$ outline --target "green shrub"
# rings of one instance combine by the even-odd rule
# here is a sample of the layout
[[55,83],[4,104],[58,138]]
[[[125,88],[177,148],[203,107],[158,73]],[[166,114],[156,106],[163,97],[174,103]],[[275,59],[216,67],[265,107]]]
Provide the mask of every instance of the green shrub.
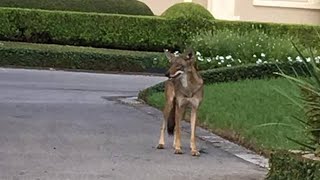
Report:
[[319,43],[316,39],[317,35],[312,33],[315,28],[320,30],[319,26],[295,25],[276,24],[245,22],[234,22],[214,20],[199,20],[192,18],[179,17],[174,19],[157,17],[133,16],[104,14],[90,13],[46,11],[47,10],[35,10],[7,8],[0,8],[0,40],[14,40],[28,42],[50,43],[99,47],[133,50],[158,51],[162,52],[164,48],[174,49],[180,50],[190,44],[190,39],[201,32],[214,30],[219,31],[227,29],[236,32],[248,32],[254,30],[258,30],[271,37],[274,36],[278,37],[287,34],[294,37],[299,42],[306,47],[319,47]]
[[55,11],[20,9],[4,8],[0,8],[0,39],[5,40],[13,40],[40,43],[49,43],[75,45],[121,49],[152,51],[161,51],[165,48],[179,49],[184,45],[186,38],[200,31],[212,28],[212,22],[208,21],[204,21],[200,22],[195,25],[193,23],[182,18],[174,19],[166,19],[158,17],[115,15],[91,13],[67,12],[63,11],[59,12]]
[[166,18],[175,18],[182,17],[200,19],[214,19],[211,13],[206,9],[202,6],[196,3],[189,2],[185,2],[183,3],[178,3],[168,8],[161,16],[165,17]]
[[[305,118],[298,119],[299,122],[302,122],[306,136],[309,137],[307,141],[303,141],[303,142],[295,140],[290,137],[289,138],[300,145],[304,146],[306,148],[311,149],[315,156],[320,157],[320,69],[317,64],[315,58],[311,58],[311,65],[307,67],[310,78],[305,79],[300,77],[296,75],[289,75],[285,72],[276,73],[285,78],[290,82],[295,85],[299,88],[301,93],[299,98],[303,101],[294,101],[289,95],[285,95],[293,102],[291,103],[298,105],[299,108],[304,111]],[[303,59],[304,64],[308,64],[307,60],[298,48],[294,45],[300,55]],[[293,119],[298,120],[296,118]]]
[[[220,68],[201,71],[200,72],[205,84],[219,83],[235,81],[239,81],[249,79],[260,79],[273,78],[277,78],[280,76],[274,73],[279,72],[279,67],[284,73],[291,74],[297,74],[303,76],[308,76],[308,70],[306,66],[302,63],[298,62],[294,62],[292,63],[278,63],[260,64],[256,64],[244,65],[232,67],[226,67]],[[144,99],[149,94],[153,92],[164,92],[164,82],[157,84],[140,92],[139,98]]]
[[297,73],[302,76],[307,76],[308,70],[304,64],[304,63],[295,62],[293,63],[278,63],[258,64],[254,64],[246,65],[231,67],[227,67],[202,71],[201,74],[206,84],[223,82],[236,81],[248,79],[257,79],[273,78],[280,77],[274,73],[279,72],[279,67],[284,72],[292,75]]
[[319,43],[318,36],[316,32],[316,31],[320,32],[320,26],[316,25],[307,25],[303,24],[299,25],[293,24],[269,23],[255,22],[231,21],[229,21],[215,20],[215,25],[214,25],[216,30],[223,30],[227,29],[234,32],[246,32],[254,30],[258,30],[267,34],[271,36],[280,36],[289,35],[295,37],[295,40],[298,40],[298,42],[306,47],[319,47]]
[[107,13],[116,14],[140,15],[153,15],[153,14],[149,7],[144,3],[137,0],[0,0],[0,7],[6,7],[27,8],[34,9],[57,10],[74,11],[87,12]]
[[214,68],[226,66],[231,66],[243,64],[256,63],[279,62],[292,61],[296,61],[296,58],[301,61],[303,60],[297,56],[298,54],[290,42],[291,38],[290,36],[285,36],[279,37],[275,36],[271,36],[267,34],[256,30],[247,32],[235,32],[228,30],[219,30],[215,32],[208,32],[202,33],[194,37],[191,41],[191,46],[199,51],[200,60],[199,65],[200,69],[207,68]]
[[266,179],[269,180],[316,180],[320,179],[320,161],[313,160],[305,158],[304,158],[299,154],[289,153],[291,152],[278,151],[280,152],[275,152],[271,154],[271,157],[269,161],[270,166],[270,170],[269,171]]
[[162,53],[131,51],[116,50],[82,47],[78,47],[54,45],[35,44],[29,43],[5,42],[0,42],[0,66],[29,67],[31,67],[67,69],[95,70],[102,71],[115,71],[138,72],[148,72],[163,73],[167,65],[167,60],[164,58]]

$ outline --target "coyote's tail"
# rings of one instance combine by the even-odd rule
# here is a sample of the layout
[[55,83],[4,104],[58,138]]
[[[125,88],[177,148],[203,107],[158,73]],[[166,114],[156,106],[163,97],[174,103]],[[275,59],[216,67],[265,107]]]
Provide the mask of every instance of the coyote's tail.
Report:
[[167,131],[169,135],[173,135],[174,134],[175,122],[175,114],[176,104],[176,100],[174,97],[172,104],[173,102],[172,106],[172,110],[171,108],[167,121]]

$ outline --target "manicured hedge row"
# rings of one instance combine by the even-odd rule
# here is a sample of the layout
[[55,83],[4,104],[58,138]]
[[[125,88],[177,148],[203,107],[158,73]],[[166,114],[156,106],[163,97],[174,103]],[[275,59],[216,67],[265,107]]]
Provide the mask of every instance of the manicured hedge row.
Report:
[[167,19],[159,17],[147,16],[136,16],[116,15],[96,13],[86,13],[59,11],[36,10],[12,8],[0,8],[0,39],[5,40],[14,40],[28,42],[62,44],[87,46],[133,50],[156,51],[163,51],[164,48],[180,50],[188,37],[203,30],[209,29],[213,27],[211,21],[200,21],[189,19],[182,17],[174,19]]
[[149,7],[144,3],[137,0],[0,0],[0,7],[6,7],[29,8],[34,9],[57,10],[76,11],[85,12],[89,12],[108,13],[117,14],[140,15],[153,15],[153,14]]
[[280,76],[276,74],[273,73],[276,72],[280,72],[279,68],[284,72],[287,74],[293,75],[296,73],[300,75],[307,75],[308,71],[304,63],[296,62],[294,63],[283,63],[271,64],[273,63],[265,64],[260,64],[258,65],[254,64],[241,66],[229,67],[214,69],[209,70],[201,72],[201,74],[206,84],[223,82],[236,81],[248,79],[259,79],[270,78],[274,77],[275,78]]
[[288,152],[280,151],[282,152],[276,152],[271,154],[271,157],[269,161],[270,165],[270,169],[267,176],[266,180],[319,180],[320,178],[320,161],[317,161],[309,159],[303,158],[301,155]]
[[136,16],[116,15],[96,13],[87,13],[60,11],[35,10],[14,8],[0,8],[0,40],[14,40],[27,42],[48,43],[75,45],[121,49],[151,51],[161,51],[165,48],[172,50],[183,50],[185,45],[192,36],[203,31],[218,29],[229,29],[239,32],[246,32],[254,29],[258,29],[272,35],[290,34],[296,37],[303,45],[318,47],[317,34],[314,30],[320,31],[320,26],[296,25],[290,25],[266,23],[242,22],[234,21],[204,20],[199,21],[197,18],[183,17],[168,19],[160,17],[148,16]]
[[318,47],[320,43],[319,44],[317,32],[319,32],[320,34],[320,26],[314,25],[302,25],[290,24],[270,23],[254,22],[232,21],[228,21],[214,20],[215,24],[214,27],[221,30],[228,29],[237,32],[247,32],[253,30],[259,30],[271,35],[281,36],[282,35],[290,35],[295,37],[295,40],[299,40],[301,44],[302,44],[308,47]]
[[183,3],[178,3],[170,7],[160,15],[163,17],[168,18],[187,17],[192,18],[196,18],[200,20],[205,19],[209,20],[213,20],[214,18],[212,14],[205,8],[201,5],[196,3],[190,2],[181,2]]
[[[200,71],[200,73],[203,79],[205,84],[218,83],[226,82],[243,80],[248,79],[257,79],[272,78],[276,78],[281,77],[274,72],[280,72],[279,68],[285,73],[289,75],[293,75],[297,74],[301,76],[309,76],[308,69],[304,63],[295,62],[293,63],[288,63],[266,64],[258,64],[260,65],[255,64],[240,66],[222,68]],[[161,82],[144,90],[139,93],[139,99],[145,100],[148,95],[154,92],[164,92],[164,82]]]
[[74,47],[54,45],[46,45],[26,43],[20,43],[0,42],[0,66],[30,67],[66,69],[96,70],[101,71],[114,71],[137,72],[146,72],[163,73],[165,70],[167,60],[164,59],[162,53],[143,52],[116,50],[106,50],[84,47]]

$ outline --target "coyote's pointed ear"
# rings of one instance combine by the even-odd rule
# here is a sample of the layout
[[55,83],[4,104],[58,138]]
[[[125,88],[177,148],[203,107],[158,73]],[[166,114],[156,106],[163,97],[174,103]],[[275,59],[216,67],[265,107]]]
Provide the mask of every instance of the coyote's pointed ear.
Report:
[[195,56],[194,50],[190,48],[189,48],[185,50],[183,54],[184,54],[185,60],[193,60]]
[[173,54],[166,49],[164,49],[164,52],[166,56],[169,61],[170,62],[171,62],[174,56],[174,54]]

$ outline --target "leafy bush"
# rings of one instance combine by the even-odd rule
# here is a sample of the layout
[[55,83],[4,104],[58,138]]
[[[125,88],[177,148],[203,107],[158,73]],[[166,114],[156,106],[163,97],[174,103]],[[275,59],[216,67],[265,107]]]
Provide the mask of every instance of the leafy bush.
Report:
[[166,18],[175,18],[182,17],[200,19],[206,19],[211,20],[209,19],[214,19],[211,13],[206,9],[202,6],[196,3],[188,2],[184,2],[182,3],[178,3],[168,8],[161,16],[165,17]]
[[107,13],[116,14],[140,15],[153,15],[153,14],[149,7],[144,3],[137,0],[89,0],[91,1],[85,0],[0,0],[0,7],[8,7],[27,8],[34,9],[57,10],[73,11],[88,12]]
[[271,36],[265,33],[254,30],[256,31],[245,32],[239,33],[228,30],[219,30],[215,32],[206,32],[196,36],[191,40],[191,46],[199,51],[199,60],[204,62],[198,64],[202,70],[203,67],[210,68],[214,68],[226,66],[232,66],[242,64],[256,63],[258,64],[263,63],[274,62],[295,61],[298,57],[298,60],[302,61],[298,54],[295,50],[290,41],[291,37],[289,36],[275,37],[277,36]]
[[158,17],[150,17],[117,15],[90,13],[68,12],[63,12],[40,10],[19,9],[5,8],[0,8],[0,40],[13,40],[38,43],[49,43],[75,45],[98,47],[133,50],[156,51],[163,51],[164,48],[177,49],[182,48],[187,38],[200,31],[212,28],[212,22],[208,21],[203,21],[196,24],[183,18],[173,19],[166,19]]
[[28,42],[50,43],[99,47],[133,50],[156,51],[163,51],[164,48],[175,50],[179,50],[183,49],[190,44],[190,39],[201,32],[208,31],[219,32],[228,29],[236,34],[239,32],[248,32],[254,30],[265,33],[270,38],[274,36],[278,37],[287,34],[291,35],[304,46],[319,47],[319,41],[315,40],[317,36],[313,32],[314,29],[320,29],[320,26],[289,25],[279,24],[244,22],[234,22],[214,20],[199,20],[192,18],[179,17],[174,19],[157,17],[133,16],[105,14],[70,12],[63,11],[63,12],[40,10],[5,8],[0,8],[0,40],[14,40]]
[[269,171],[266,179],[269,180],[316,180],[320,179],[320,162],[305,158],[300,155],[302,154],[298,154],[282,151],[279,151],[272,153],[269,162],[270,166],[270,170]]
[[[249,79],[260,79],[273,78],[277,78],[280,76],[274,73],[280,72],[280,68],[284,73],[291,74],[298,74],[302,76],[308,76],[308,68],[303,63],[299,62],[286,62],[288,63],[256,64],[244,65],[232,67],[226,67],[220,68],[201,71],[200,72],[205,84],[219,83],[226,82],[237,81]],[[143,99],[149,94],[153,92],[164,92],[164,83],[162,82],[148,88],[141,92],[139,96]]]
[[304,64],[297,62],[292,63],[280,63],[258,64],[254,64],[246,65],[231,67],[227,67],[202,71],[201,74],[206,84],[223,82],[236,81],[248,79],[256,79],[275,78],[279,76],[273,73],[280,72],[279,67],[284,72],[291,75],[296,74],[303,76],[307,76],[308,71]]
[[[311,149],[316,156],[320,157],[320,68],[317,67],[317,64],[314,58],[312,58],[312,62],[310,66],[306,66],[308,74],[312,77],[307,79],[300,77],[296,75],[289,75],[284,72],[276,73],[281,76],[286,78],[300,89],[301,93],[301,97],[299,98],[303,101],[295,102],[291,97],[288,99],[292,100],[292,103],[297,105],[304,110],[305,114],[305,119],[298,119],[304,126],[305,131],[307,137],[310,137],[308,142],[300,142],[293,139],[289,138],[295,142],[307,148]],[[298,52],[302,58],[305,65],[307,65],[307,60],[301,52],[296,48]]]
[[291,24],[271,23],[253,22],[233,21],[229,21],[215,20],[215,30],[225,30],[227,29],[234,32],[248,32],[254,30],[268,34],[270,36],[277,36],[279,37],[289,35],[293,36],[298,43],[305,46],[306,47],[319,47],[319,41],[318,36],[316,32],[320,30],[320,26],[316,25],[308,25],[300,24],[302,25]]
[[167,60],[164,58],[162,53],[145,52],[102,49],[83,47],[78,47],[54,45],[35,44],[29,43],[5,42],[0,42],[0,66],[29,67],[37,67],[44,68],[48,67],[52,68],[67,69],[95,70],[104,71],[115,71],[138,72],[148,72],[163,73],[167,65]]

